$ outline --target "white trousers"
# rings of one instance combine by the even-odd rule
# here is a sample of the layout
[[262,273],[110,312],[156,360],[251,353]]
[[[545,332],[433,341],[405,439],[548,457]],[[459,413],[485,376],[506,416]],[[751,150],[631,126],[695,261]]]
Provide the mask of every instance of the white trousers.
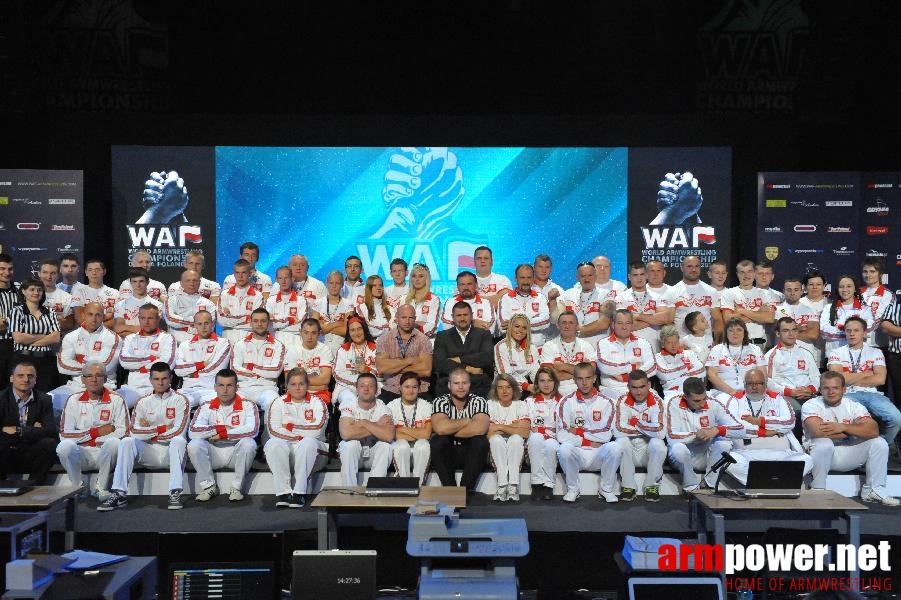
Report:
[[132,410],[139,399],[145,395],[151,394],[153,390],[151,386],[143,387],[135,387],[124,385],[115,391],[123,398],[128,409]]
[[416,477],[423,484],[430,459],[430,444],[428,439],[419,439],[414,442],[407,440],[395,440],[392,444],[392,453],[396,472],[399,477]]
[[708,486],[713,487],[715,484],[717,473],[709,473],[711,465],[721,458],[722,453],[731,451],[733,445],[731,440],[719,438],[705,442],[699,442],[688,445],[681,442],[674,442],[669,445],[669,461],[682,473],[682,484],[684,489],[692,489],[700,484],[701,477],[694,469],[703,469],[706,475],[705,480]]
[[380,441],[361,443],[361,440],[342,440],[338,446],[338,450],[341,462],[341,474],[344,484],[348,486],[358,486],[358,475],[361,463],[369,469],[370,477],[385,477],[392,457],[391,445],[387,442]]
[[500,434],[495,434],[489,438],[489,454],[491,462],[496,470],[497,486],[519,485],[521,467],[524,455],[525,445],[525,440],[518,435],[505,436]]
[[98,469],[98,475],[96,489],[106,490],[108,486],[111,472],[116,465],[117,450],[121,440],[117,438],[108,438],[99,446],[81,446],[70,440],[62,440],[58,445],[56,450],[62,465],[66,471],[71,484],[77,486],[82,485],[82,469]]
[[663,439],[655,438],[650,438],[641,435],[634,437],[622,437],[615,441],[622,446],[622,457],[620,465],[620,472],[622,480],[622,487],[636,489],[635,466],[647,467],[647,475],[645,481],[645,486],[659,486],[663,476],[663,466],[667,453],[666,445]]
[[261,414],[266,412],[271,402],[278,398],[278,390],[274,381],[266,380],[266,383],[246,382],[239,382],[239,390],[242,397],[246,398],[256,403]]
[[765,449],[749,449],[737,451],[733,450],[730,454],[735,458],[737,462],[728,466],[727,471],[730,475],[745,485],[747,485],[748,470],[750,461],[801,461],[805,462],[804,471],[805,478],[810,473],[813,467],[813,463],[811,459],[807,454],[793,450]]
[[883,437],[864,440],[855,439],[855,443],[836,444],[830,438],[815,438],[807,443],[812,463],[812,488],[825,489],[829,470],[845,472],[864,466],[866,471],[865,482],[861,494],[865,495],[869,488],[884,496],[888,495],[886,488],[887,476],[888,445]]
[[564,473],[567,491],[578,491],[580,487],[580,471],[600,471],[600,489],[607,493],[614,493],[616,484],[616,474],[619,467],[622,455],[622,447],[613,441],[602,444],[599,448],[584,447],[567,444],[559,444],[557,452],[559,463]]
[[217,442],[211,443],[205,439],[193,439],[188,443],[187,451],[196,472],[196,478],[202,490],[215,484],[216,480],[213,470],[226,468],[233,469],[234,475],[231,488],[241,491],[244,478],[252,466],[257,448],[256,442],[250,438],[242,438],[234,442]]
[[[323,469],[328,461],[328,445],[310,436],[299,441],[290,441],[272,437],[265,443],[264,448],[266,459],[272,473],[274,494],[278,496],[292,493],[299,494],[307,494],[310,476],[315,472]],[[292,463],[293,467],[294,485],[291,485]]]
[[557,450],[560,444],[553,438],[545,438],[543,434],[536,432],[531,432],[527,442],[527,449],[530,465],[532,486],[541,485],[551,488],[555,487],[557,463]]
[[136,439],[132,437],[124,437],[118,446],[117,459],[111,489],[127,493],[128,487],[128,481],[133,471],[135,462],[150,468],[158,468],[169,467],[169,491],[183,489],[183,475],[187,440],[182,437],[173,438],[166,443],[157,443]]
[[233,346],[239,341],[243,340],[252,331],[249,329],[239,329],[222,327],[222,337],[225,337],[231,344]]
[[192,388],[182,387],[178,391],[187,397],[189,401],[191,409],[195,408],[208,401],[212,401],[216,396],[216,392],[212,389],[200,387]]

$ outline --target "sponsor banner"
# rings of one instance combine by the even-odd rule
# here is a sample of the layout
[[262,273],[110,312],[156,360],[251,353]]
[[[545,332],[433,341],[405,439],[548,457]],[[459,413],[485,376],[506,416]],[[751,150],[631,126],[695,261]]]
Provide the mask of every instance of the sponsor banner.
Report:
[[0,170],[0,251],[13,255],[15,270],[14,280],[19,281],[31,275],[37,275],[41,261],[48,258],[58,258],[62,252],[74,252],[82,262],[81,250],[84,244],[83,197],[83,172],[67,170]]
[[628,255],[630,259],[661,260],[667,269],[667,282],[674,283],[681,278],[680,268],[683,257],[687,255],[698,255],[704,271],[713,260],[722,259],[731,264],[731,172],[731,148],[696,147],[692,148],[631,148],[629,152]]
[[[901,173],[822,172],[818,173],[758,173],[758,249],[760,254],[776,262],[777,281],[787,274],[803,276],[806,271],[816,268],[825,274],[829,282],[842,273],[860,273],[860,261],[867,257],[882,259],[886,264],[886,282],[895,285],[901,281],[901,267],[893,258],[896,245],[892,243],[892,232],[901,228]],[[778,211],[770,210],[773,198],[785,201],[785,210]],[[785,231],[793,232],[794,236],[779,235]]]
[[[132,255],[138,250],[147,250],[152,257],[151,277],[167,285],[181,277],[186,251],[200,249],[205,255],[204,277],[216,279],[216,209],[214,148],[204,147],[113,146],[112,151],[112,183],[113,205],[121,208],[114,213],[113,237],[115,256],[113,273],[108,276],[107,285],[117,286],[126,276]],[[244,195],[241,201],[242,219],[258,223],[251,215],[268,203],[266,199]],[[270,236],[258,233],[238,241],[235,247],[248,240],[257,240],[262,246]]]

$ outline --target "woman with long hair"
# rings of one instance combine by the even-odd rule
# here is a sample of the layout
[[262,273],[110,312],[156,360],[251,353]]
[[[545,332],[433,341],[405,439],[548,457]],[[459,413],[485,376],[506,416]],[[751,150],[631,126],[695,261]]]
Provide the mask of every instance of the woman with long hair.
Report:
[[495,379],[488,396],[489,417],[490,421],[487,434],[489,441],[489,455],[496,472],[497,484],[494,502],[519,501],[519,482],[525,444],[530,432],[530,422],[527,404],[520,400],[520,390],[515,379],[508,374],[499,374]]
[[424,480],[430,457],[430,441],[432,430],[431,420],[432,410],[431,403],[419,397],[419,377],[415,372],[407,371],[400,375],[400,397],[390,401],[387,406],[392,415],[395,426],[395,440],[392,444],[395,469],[399,477],[417,477],[421,484],[425,484]]
[[440,314],[440,298],[431,292],[431,275],[429,269],[423,263],[415,263],[412,267],[410,274],[409,292],[401,303],[413,305],[416,310],[416,327],[422,331],[429,339],[434,340],[437,330]]
[[356,306],[356,313],[367,322],[368,327],[374,339],[378,340],[393,324],[393,315],[385,291],[383,279],[378,275],[371,275],[366,279],[364,297],[364,301]]
[[355,397],[355,387],[358,376],[362,373],[371,373],[379,379],[375,361],[376,345],[365,321],[356,314],[347,319],[345,340],[336,353],[334,367],[335,388],[333,394],[336,399],[336,405],[340,406],[345,399]]
[[527,448],[531,472],[532,498],[538,500],[552,500],[556,480],[557,458],[557,449],[559,445],[556,439],[555,419],[557,406],[561,397],[558,390],[559,380],[553,368],[549,366],[543,366],[536,369],[534,391],[526,400],[530,422],[530,431],[527,443]]
[[743,321],[733,317],[725,324],[725,341],[712,348],[705,364],[708,380],[714,389],[714,395],[724,403],[737,392],[744,390],[744,377],[746,372],[753,369],[765,367],[765,362],[762,354],[758,346],[751,343],[747,329]]
[[516,380],[522,392],[528,392],[530,383],[532,383],[540,365],[540,356],[536,347],[531,343],[530,322],[528,317],[523,314],[515,314],[510,319],[505,338],[495,345],[495,367],[497,373],[510,375]]
[[20,360],[25,359],[34,364],[37,372],[36,389],[47,392],[58,387],[58,372],[56,368],[56,356],[54,346],[60,342],[60,329],[56,314],[44,306],[46,295],[43,283],[38,279],[30,278],[22,281],[17,294],[17,302],[8,315],[8,330],[12,336],[14,353],[12,364]]
[[838,347],[847,345],[844,330],[845,321],[853,315],[862,318],[867,324],[866,331],[867,335],[875,329],[875,323],[872,308],[862,296],[859,283],[855,276],[846,274],[839,277],[833,289],[832,303],[824,308],[820,316],[820,330],[821,336],[826,342],[825,349],[827,356],[829,352]]

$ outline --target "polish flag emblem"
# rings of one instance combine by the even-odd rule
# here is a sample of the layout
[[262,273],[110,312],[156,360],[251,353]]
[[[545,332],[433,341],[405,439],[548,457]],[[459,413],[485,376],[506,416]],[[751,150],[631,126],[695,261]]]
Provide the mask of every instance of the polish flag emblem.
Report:
[[200,226],[181,225],[179,230],[181,241],[181,245],[184,246],[186,241],[196,244],[202,243],[202,230]]
[[715,235],[715,231],[714,227],[693,227],[693,234],[697,246],[697,242],[702,242],[706,244],[711,245],[716,242]]

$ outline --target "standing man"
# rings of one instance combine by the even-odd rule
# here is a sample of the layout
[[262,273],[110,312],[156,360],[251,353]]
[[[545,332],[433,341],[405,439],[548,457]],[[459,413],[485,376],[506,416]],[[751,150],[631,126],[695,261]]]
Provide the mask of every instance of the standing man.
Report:
[[617,294],[616,300],[617,308],[627,310],[633,314],[633,328],[636,336],[647,341],[656,353],[660,348],[659,334],[660,328],[673,322],[675,311],[673,307],[668,305],[665,297],[653,293],[648,287],[647,271],[645,265],[640,261],[636,261],[629,264],[629,275],[630,287],[626,290]]
[[596,269],[594,265],[588,262],[582,262],[577,267],[576,275],[578,281],[576,285],[564,292],[562,303],[564,311],[572,311],[579,321],[578,336],[595,347],[602,336],[608,332],[610,326],[612,313],[615,308],[615,293],[612,299],[607,299],[607,293],[599,290],[596,286]]
[[564,292],[563,288],[551,280],[552,265],[552,261],[550,256],[546,254],[540,254],[535,257],[533,265],[534,275],[532,289],[544,295],[547,300],[548,307],[550,315],[550,324],[546,333],[546,339],[552,339],[558,335],[555,325],[557,317],[562,310],[562,303],[557,303]]
[[782,317],[776,322],[778,342],[764,357],[767,371],[767,379],[766,386],[769,391],[780,394],[788,401],[796,414],[800,415],[802,403],[816,395],[819,382],[819,371],[816,359],[809,345],[802,345],[797,343],[799,325],[790,317]]
[[[222,333],[230,342],[235,343],[247,335],[251,330],[250,317],[252,312],[262,307],[265,301],[264,297],[250,281],[251,264],[243,259],[238,259],[233,266],[233,274],[226,279],[223,285],[223,292],[219,298],[218,311],[218,320],[222,327]],[[229,277],[233,283],[229,284]]]
[[755,266],[752,260],[742,260],[736,266],[736,272],[740,285],[728,289],[722,294],[721,301],[722,318],[727,321],[734,317],[745,323],[751,343],[757,346],[762,354],[765,350],[767,343],[765,325],[773,323],[775,308],[777,302],[762,290],[754,285]]
[[211,313],[205,310],[200,310],[194,315],[193,322],[194,335],[178,345],[174,367],[174,372],[183,379],[181,393],[188,397],[191,408],[195,408],[205,402],[213,400],[216,396],[215,387],[215,376],[221,369],[228,368],[231,349],[231,345],[227,339],[218,337],[214,331],[215,324]]
[[462,467],[463,471],[459,485],[466,488],[468,494],[474,493],[479,475],[487,459],[489,448],[487,434],[490,423],[487,400],[482,396],[471,393],[470,373],[462,367],[458,367],[449,373],[449,393],[436,398],[433,403],[432,425],[433,435],[430,442],[432,465],[443,486],[457,486],[455,473],[456,469]]
[[300,333],[301,324],[309,315],[309,306],[305,297],[294,288],[291,270],[288,266],[280,266],[276,272],[276,282],[278,286],[278,290],[276,294],[269,297],[266,302],[266,309],[271,317],[271,323],[274,334],[287,348],[292,349],[300,345]]
[[307,259],[304,255],[296,254],[290,257],[288,265],[291,270],[294,288],[311,304],[318,299],[326,296],[326,287],[323,282],[309,275],[309,263]]
[[815,357],[817,367],[820,363],[819,352],[814,345],[820,340],[819,329],[819,319],[820,313],[807,304],[801,301],[803,290],[801,279],[790,277],[784,280],[784,301],[775,307],[774,317],[777,321],[782,318],[789,317],[793,319],[797,326],[797,339],[808,344]]
[[495,311],[488,299],[479,295],[476,275],[469,271],[462,271],[456,276],[457,294],[448,300],[445,304],[441,320],[445,326],[453,326],[453,308],[457,302],[465,302],[471,306],[473,317],[472,326],[494,332],[496,317]]
[[319,397],[328,405],[331,400],[329,386],[332,379],[334,355],[330,347],[319,341],[321,326],[319,321],[314,318],[308,318],[303,321],[301,328],[301,345],[289,352],[288,357],[290,364],[286,365],[286,369],[296,367],[304,369],[307,375],[307,388],[310,393]]
[[[510,291],[513,287],[510,281],[506,276],[498,274],[492,272],[493,266],[493,252],[488,246],[478,246],[474,252],[474,261],[476,268],[477,282],[480,295],[488,300],[496,312],[500,301],[504,294]],[[494,333],[500,332],[497,324]]]
[[365,295],[365,281],[362,276],[362,262],[359,257],[352,255],[345,260],[345,278],[340,295],[344,299],[353,307],[363,303]]
[[400,379],[403,372],[411,371],[419,375],[419,387],[420,395],[428,394],[430,385],[429,380],[432,370],[432,345],[428,338],[415,327],[415,308],[410,304],[398,306],[395,318],[397,324],[387,334],[380,337],[376,347],[376,369],[384,379],[380,398],[386,403],[400,396]]
[[60,281],[56,284],[58,288],[72,295],[74,286],[78,283],[80,271],[80,268],[77,256],[73,253],[67,252],[60,255]]
[[707,275],[710,285],[717,293],[717,300],[721,300],[722,293],[726,290],[726,282],[728,278],[728,267],[725,261],[721,260],[716,260],[709,264]]
[[392,458],[391,444],[394,440],[395,434],[393,419],[385,404],[375,396],[378,388],[376,376],[368,372],[359,374],[355,385],[356,391],[356,400],[343,402],[340,408],[339,430],[341,441],[338,446],[338,451],[341,461],[341,474],[345,485],[356,486],[361,462],[369,467],[370,477],[385,477]]
[[[248,241],[242,244],[239,249],[240,255],[240,260],[246,261],[248,266],[246,283],[254,288],[258,294],[262,295],[261,303],[264,303],[270,293],[272,285],[271,279],[267,274],[257,271],[255,267],[259,259],[260,255],[259,246],[253,242]],[[225,289],[237,284],[242,287],[235,272],[231,275],[227,276],[223,283],[222,288]]]
[[499,303],[499,310],[501,331],[505,334],[511,318],[517,314],[524,314],[529,320],[532,343],[539,347],[543,346],[550,321],[550,316],[547,299],[544,295],[532,289],[534,269],[530,264],[519,264],[515,270],[516,288],[503,296]]
[[269,333],[269,314],[265,309],[259,308],[252,312],[251,317],[252,331],[245,337],[234,343],[229,363],[237,376],[244,397],[255,402],[263,413],[267,410],[270,403],[279,396],[276,382],[286,365],[287,351],[284,345]]
[[163,304],[148,295],[148,283],[149,279],[146,271],[139,268],[133,268],[129,273],[129,293],[118,300],[115,305],[114,312],[114,331],[121,337],[140,331],[139,314],[139,309],[146,304],[154,305],[162,315],[163,311]]
[[472,308],[465,302],[457,302],[452,308],[453,327],[436,334],[433,355],[433,368],[437,376],[436,395],[445,395],[449,393],[449,384],[450,374],[457,369],[462,369],[471,376],[468,381],[476,395],[484,398],[489,391],[493,375],[494,363],[494,347],[491,334],[486,330],[472,327]]
[[633,335],[633,314],[627,310],[617,310],[614,318],[613,333],[610,337],[604,338],[598,343],[597,352],[601,386],[607,389],[610,395],[617,398],[628,392],[629,373],[640,369],[650,377],[656,373],[656,365],[652,348],[648,342]]
[[39,278],[44,286],[45,292],[45,299],[44,306],[56,314],[62,336],[73,330],[75,326],[70,294],[56,286],[59,269],[59,261],[52,259],[45,259],[40,265]]
[[723,319],[720,308],[719,292],[709,285],[700,280],[701,261],[699,257],[694,255],[683,256],[681,268],[683,279],[679,282],[673,285],[667,293],[667,300],[675,307],[675,316],[674,323],[682,335],[687,331],[684,327],[685,318],[690,312],[699,311],[704,315],[710,325],[708,330],[711,340],[719,340],[723,333]]
[[139,399],[132,414],[132,424],[129,434],[121,440],[118,446],[116,464],[110,496],[96,508],[100,513],[127,507],[128,483],[136,462],[150,468],[169,468],[169,488],[168,509],[179,509],[183,507],[181,499],[185,455],[187,446],[186,433],[189,417],[189,401],[185,396],[171,388],[172,376],[171,366],[162,362],[152,364],[150,371],[150,380],[153,392]]
[[8,324],[8,316],[17,302],[17,291],[13,281],[14,268],[12,256],[0,252],[0,373],[4,375],[10,372],[11,363],[14,352],[13,341]]
[[217,315],[217,307],[215,303],[203,295],[200,290],[201,278],[198,271],[187,270],[182,273],[180,280],[179,291],[168,296],[164,306],[165,318],[171,333],[178,343],[182,343],[188,340],[197,333],[194,327],[194,317],[200,311],[205,311],[210,315],[215,326]]
[[149,376],[149,369],[156,362],[161,361],[171,366],[175,364],[177,345],[172,335],[159,329],[160,313],[156,305],[148,303],[140,307],[138,315],[140,324],[140,330],[127,336],[124,340],[119,358],[120,365],[129,371],[127,385],[120,388],[120,392],[130,409],[134,406],[138,398],[152,392]]
[[66,402],[60,424],[60,442],[56,449],[61,463],[67,473],[71,485],[82,486],[82,469],[98,469],[97,479],[92,493],[102,502],[109,497],[108,489],[110,474],[115,464],[119,442],[127,434],[129,427],[128,410],[122,396],[105,388],[106,378],[105,366],[99,362],[87,362],[82,369],[82,381],[85,391],[71,395]]
[[[221,291],[220,285],[216,282],[202,277],[202,274],[205,263],[205,259],[203,253],[199,250],[193,249],[186,252],[184,263],[184,267],[186,271],[193,271],[199,276],[198,293],[215,305],[218,301]],[[168,289],[168,295],[170,296],[183,291],[181,280],[171,283]]]
[[204,404],[195,413],[190,425],[187,452],[196,471],[197,487],[201,490],[194,499],[199,502],[209,501],[219,493],[213,470],[227,467],[234,471],[228,499],[233,502],[243,500],[243,480],[251,468],[257,449],[255,439],[259,430],[259,415],[255,403],[247,401],[238,395],[238,378],[233,370],[223,369],[217,373],[215,380],[216,399]]
[[[132,256],[131,264],[129,265],[131,269],[142,269],[147,276],[146,294],[161,304],[165,302],[166,296],[166,286],[159,281],[149,278],[149,274],[152,264],[152,257],[150,253],[144,250],[137,250]],[[126,299],[132,292],[131,276],[130,276],[120,284],[118,293],[119,299]]]
[[647,283],[647,287],[651,294],[657,298],[663,297],[671,286],[665,283],[666,271],[664,264],[658,260],[651,260],[646,263]]
[[385,296],[390,307],[395,310],[409,293],[409,285],[406,280],[408,272],[408,264],[403,258],[394,258],[390,263],[389,270],[392,280],[392,284],[385,289]]
[[869,335],[868,342],[872,345],[883,349],[887,348],[889,342],[888,335],[879,327],[882,321],[888,313],[895,298],[894,292],[882,283],[884,272],[884,264],[879,258],[867,257],[862,261],[862,277],[864,285],[860,290],[865,301],[871,306],[876,327]]
[[119,298],[118,291],[104,284],[104,278],[107,272],[104,263],[98,260],[88,260],[85,266],[86,284],[77,283],[73,288],[72,295],[72,306],[74,310],[76,323],[82,323],[84,319],[82,312],[85,305],[91,302],[98,302],[104,309],[104,325],[112,330],[114,323],[114,313],[115,305]]
[[563,397],[576,391],[577,387],[574,380],[574,372],[575,366],[581,363],[587,363],[593,366],[597,365],[597,355],[596,348],[583,339],[577,337],[578,321],[575,313],[567,310],[561,313],[557,320],[557,327],[560,332],[560,336],[545,343],[541,353],[542,366],[548,366],[554,369],[559,381],[559,393]]
[[596,287],[603,292],[605,292],[605,299],[613,300],[616,294],[625,290],[626,286],[621,282],[617,280],[611,279],[612,270],[611,269],[611,263],[608,257],[601,255],[594,257],[591,261],[596,270]]
[[890,496],[886,487],[887,478],[888,446],[884,438],[879,436],[879,427],[864,407],[853,399],[845,397],[846,386],[844,377],[840,372],[828,371],[821,376],[820,387],[821,395],[805,403],[802,409],[804,432],[804,446],[810,454],[813,465],[811,488],[825,490],[829,471],[850,471],[861,467],[865,468],[865,482],[861,489],[861,498],[864,502],[879,503],[888,506],[898,506],[901,502],[896,498]]
[[575,366],[574,375],[577,390],[561,399],[558,405],[556,419],[556,432],[558,443],[558,460],[564,474],[567,490],[563,498],[564,502],[574,502],[580,497],[580,471],[600,471],[600,483],[597,495],[608,503],[619,502],[615,493],[616,475],[622,456],[622,446],[613,441],[613,425],[615,414],[614,401],[594,387],[595,377],[595,367],[587,363],[581,363]]
[[37,485],[44,485],[49,470],[54,463],[58,432],[50,396],[34,389],[37,379],[37,372],[34,365],[26,361],[20,361],[14,368],[9,378],[10,386],[0,392],[0,467],[0,478],[5,479],[9,473],[29,473],[29,482]]

